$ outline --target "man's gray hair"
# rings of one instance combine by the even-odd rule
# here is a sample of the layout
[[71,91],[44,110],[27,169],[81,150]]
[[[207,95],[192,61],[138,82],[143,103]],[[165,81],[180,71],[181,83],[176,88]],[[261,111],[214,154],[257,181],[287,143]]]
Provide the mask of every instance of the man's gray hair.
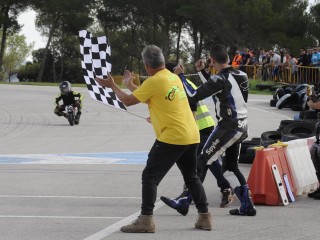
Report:
[[155,69],[164,65],[165,64],[165,60],[162,52],[160,48],[154,45],[149,45],[143,48],[141,55],[144,64],[148,64],[150,67]]

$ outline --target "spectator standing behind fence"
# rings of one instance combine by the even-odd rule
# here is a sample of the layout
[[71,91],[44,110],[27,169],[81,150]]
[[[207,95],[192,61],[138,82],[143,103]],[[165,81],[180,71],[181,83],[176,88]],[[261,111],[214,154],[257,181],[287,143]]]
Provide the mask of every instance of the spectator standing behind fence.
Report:
[[247,65],[249,64],[250,58],[251,57],[249,53],[249,49],[248,48],[244,48],[242,52],[242,59],[240,69],[241,71],[246,72],[247,69],[246,68]]
[[263,59],[267,58],[266,57],[265,50],[262,48],[260,48],[259,51],[258,60],[257,58],[258,69],[257,67],[259,77],[262,79],[263,79],[263,70],[264,72],[263,65]]
[[246,68],[248,68],[247,70],[247,74],[249,78],[250,79],[255,78],[255,68],[258,63],[258,58],[257,58],[254,50],[252,49],[249,50],[250,57],[248,61],[249,61],[248,64],[249,67]]
[[307,49],[307,55],[309,59],[309,64],[310,66],[312,56],[313,54],[313,48],[308,47],[310,48]]
[[314,48],[313,49],[313,54],[312,54],[310,66],[315,68],[313,69],[312,70],[312,79],[311,77],[312,82],[318,83],[319,74],[320,62],[320,54],[317,47],[316,47]]
[[266,57],[266,54],[264,49],[262,47],[259,51],[258,64],[262,66]]
[[242,61],[242,57],[239,50],[237,50],[234,57],[232,61],[232,64],[231,65],[236,67],[237,66],[241,65]]
[[305,83],[306,83],[308,79],[307,78],[307,71],[306,66],[307,68],[310,64],[310,60],[309,57],[306,52],[306,49],[304,48],[300,48],[300,57],[299,57],[297,65],[299,66],[299,69],[298,80],[300,84]]
[[282,64],[286,63],[287,59],[286,58],[286,54],[289,53],[285,50],[287,49],[280,49],[280,64]]
[[255,53],[254,49],[250,48],[252,49],[249,49],[249,53],[250,57],[248,61],[248,64],[246,65],[253,65],[258,61]]
[[311,61],[310,66],[315,67],[320,67],[320,54],[318,50],[318,48],[313,48],[313,53],[311,57]]
[[289,66],[291,69],[291,71],[292,75],[296,75],[297,71],[298,73],[298,69],[297,65],[298,61],[294,56],[293,54],[289,54],[288,52],[287,56],[289,60],[288,59]]
[[270,71],[268,67],[268,65],[270,62],[270,56],[269,52],[266,52],[264,57],[262,59],[262,80],[264,81],[268,80]]
[[272,50],[269,51],[270,59],[270,63],[266,64],[266,68],[267,67],[269,68],[271,73],[272,73],[272,77],[274,77],[276,81],[277,79],[277,77],[279,69],[279,65],[281,64],[281,60],[280,55],[279,55]]
[[125,71],[123,81],[125,85],[133,94],[129,94],[120,89],[115,83],[113,77],[108,72],[108,78],[104,79],[96,78],[97,82],[102,86],[111,88],[123,103],[127,106],[135,105],[141,102],[148,104],[151,122],[156,135],[156,139],[148,155],[147,162],[142,174],[142,197],[141,214],[135,221],[128,225],[121,228],[121,232],[134,233],[140,233],[155,232],[155,225],[153,219],[153,211],[157,195],[157,188],[160,182],[175,163],[176,163],[181,172],[198,210],[198,218],[195,224],[195,228],[207,230],[211,230],[212,226],[211,219],[211,215],[208,211],[208,205],[206,195],[201,182],[197,174],[197,164],[196,151],[200,140],[199,131],[190,108],[187,97],[179,77],[165,68],[165,62],[163,54],[159,47],[150,44],[143,49],[141,55],[146,72],[151,76],[144,81],[140,87],[133,84],[133,74],[127,70]]
[[283,77],[284,72],[284,68],[288,65],[288,60],[286,56],[287,56],[288,51],[286,49],[282,48],[281,50],[280,48],[280,63],[278,69],[279,67],[278,72],[279,80],[282,81],[284,76]]
[[247,65],[247,64],[249,61],[250,57],[249,50],[248,48],[244,48],[242,51],[242,65]]

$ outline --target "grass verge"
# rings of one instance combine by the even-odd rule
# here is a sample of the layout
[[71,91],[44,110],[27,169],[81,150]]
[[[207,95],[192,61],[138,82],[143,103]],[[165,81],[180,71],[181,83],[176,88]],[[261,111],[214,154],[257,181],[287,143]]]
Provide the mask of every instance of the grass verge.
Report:
[[[260,94],[269,95],[273,94],[273,91],[269,89],[261,90],[257,88],[257,85],[266,85],[272,87],[270,86],[274,86],[278,85],[274,82],[270,81],[264,81],[252,79],[250,79],[249,82],[249,93],[252,94]],[[20,82],[14,83],[0,82],[0,84],[22,85],[26,85],[43,86],[53,86],[58,87],[59,85],[59,83],[44,82]],[[72,83],[72,87],[86,87],[86,84],[76,83]],[[122,88],[123,88],[123,86],[119,86]]]

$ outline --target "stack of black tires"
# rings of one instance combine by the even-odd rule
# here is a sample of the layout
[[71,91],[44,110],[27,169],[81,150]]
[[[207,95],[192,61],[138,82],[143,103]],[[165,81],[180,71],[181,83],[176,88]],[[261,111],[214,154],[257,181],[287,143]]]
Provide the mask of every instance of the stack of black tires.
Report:
[[261,134],[260,138],[253,138],[250,140],[243,141],[241,148],[239,162],[242,163],[252,163],[255,156],[255,147],[260,146],[267,147],[270,145],[279,141],[285,142],[297,139],[313,137],[316,133],[316,124],[320,116],[318,116],[318,112],[314,110],[309,110],[307,103],[311,96],[316,99],[313,101],[320,101],[320,95],[318,90],[316,90],[314,86],[306,84],[299,84],[297,85],[288,85],[278,86],[275,90],[273,97],[270,101],[270,106],[280,109],[287,107],[291,108],[294,111],[300,111],[299,116],[299,120],[281,120],[279,128],[273,131],[268,131]]
[[276,89],[273,95],[273,99],[270,100],[270,106],[279,108],[280,109],[289,107],[290,108],[294,111],[301,111],[306,110],[306,104],[308,97],[306,93],[307,92],[308,84],[300,84],[298,85],[283,86]]
[[250,164],[253,162],[255,155],[255,147],[261,146],[266,147],[279,141],[285,142],[297,139],[307,138],[315,136],[316,132],[316,124],[317,120],[315,119],[313,120],[302,121],[290,120],[282,120],[278,128],[274,131],[269,131],[262,133],[260,138],[253,138],[250,140],[246,140],[242,143],[240,152],[239,163],[246,163]]

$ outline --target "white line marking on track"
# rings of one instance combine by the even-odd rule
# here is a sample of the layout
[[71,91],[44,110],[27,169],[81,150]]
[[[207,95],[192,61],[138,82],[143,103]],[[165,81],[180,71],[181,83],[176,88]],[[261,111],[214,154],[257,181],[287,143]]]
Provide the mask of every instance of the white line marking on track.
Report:
[[[112,234],[117,231],[123,226],[128,224],[134,220],[140,215],[140,211],[139,211],[123,219],[96,233],[83,240],[100,240]],[[161,201],[158,201],[155,205],[154,211],[163,206],[165,204]]]
[[23,195],[0,195],[0,198],[68,198],[85,199],[141,199],[141,197],[113,197],[95,196],[41,196]]
[[264,102],[269,103],[269,100],[263,99],[252,99],[248,98],[248,102]]
[[15,215],[0,215],[0,218],[41,218],[58,219],[121,219],[124,217],[99,217],[81,216],[27,216],[21,215],[23,216]]

